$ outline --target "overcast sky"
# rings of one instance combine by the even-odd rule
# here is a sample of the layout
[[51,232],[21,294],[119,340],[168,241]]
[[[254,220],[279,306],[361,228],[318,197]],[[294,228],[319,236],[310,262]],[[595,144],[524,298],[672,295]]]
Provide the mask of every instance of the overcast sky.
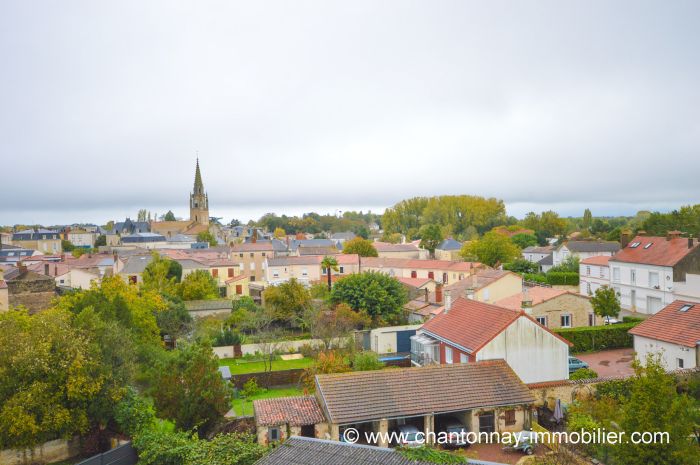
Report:
[[268,211],[291,213],[371,208],[376,211],[410,196],[466,193],[504,198],[510,214],[553,208],[568,216],[592,205],[594,214],[634,213],[638,209],[663,209],[700,201],[700,27],[700,1],[588,1],[298,1],[50,1],[0,0],[0,224],[99,221],[134,216],[140,208],[186,216],[197,151],[213,215],[246,220]]

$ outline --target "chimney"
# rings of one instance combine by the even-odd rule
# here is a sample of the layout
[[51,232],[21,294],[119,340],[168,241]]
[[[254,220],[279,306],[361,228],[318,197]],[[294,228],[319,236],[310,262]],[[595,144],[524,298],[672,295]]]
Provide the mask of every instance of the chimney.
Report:
[[679,231],[676,230],[672,231],[668,231],[667,235],[666,240],[669,241],[680,237],[682,233]]
[[445,304],[444,313],[447,314],[451,309],[452,304],[451,291],[449,290],[445,290]]
[[251,237],[251,241],[252,243],[256,243],[257,241],[257,231],[255,228]]
[[629,243],[631,239],[630,238],[630,232],[625,230],[621,232],[620,240],[621,246],[624,249]]
[[688,237],[688,249],[692,249],[694,246],[694,241],[693,237]]
[[424,291],[424,300],[427,305],[429,302],[429,292],[428,288],[425,288]]
[[435,300],[437,304],[441,304],[443,300],[443,286],[441,283],[437,283],[435,289]]
[[644,230],[639,230],[637,233],[638,236],[646,236],[647,234],[648,233]]
[[529,296],[529,292],[527,288],[526,287],[523,291],[522,296],[521,307],[522,311],[529,315],[533,314],[532,313],[532,300]]
[[50,275],[50,265],[47,263],[45,263],[44,266],[44,274],[48,276]]

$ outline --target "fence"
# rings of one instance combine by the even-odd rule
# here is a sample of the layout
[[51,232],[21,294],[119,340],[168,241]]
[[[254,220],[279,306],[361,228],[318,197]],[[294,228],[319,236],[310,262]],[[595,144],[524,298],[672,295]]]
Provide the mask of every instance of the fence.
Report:
[[130,441],[129,442],[108,451],[94,456],[78,463],[77,465],[135,465],[138,461],[138,456]]

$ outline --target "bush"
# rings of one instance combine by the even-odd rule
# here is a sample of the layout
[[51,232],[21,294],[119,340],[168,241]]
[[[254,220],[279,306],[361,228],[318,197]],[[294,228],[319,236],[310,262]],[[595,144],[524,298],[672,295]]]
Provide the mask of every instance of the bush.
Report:
[[624,324],[625,323],[639,323],[645,320],[642,318],[630,316],[624,316],[622,320]]
[[242,339],[241,335],[237,331],[233,331],[230,329],[225,329],[225,330],[216,335],[212,343],[213,347],[229,346],[238,345],[242,344]]
[[587,327],[560,329],[556,329],[553,331],[568,340],[574,344],[571,352],[587,352],[604,350],[622,348],[629,348],[633,347],[633,337],[627,332],[639,323],[624,323],[612,325]]
[[546,276],[547,283],[551,285],[564,285],[579,286],[579,274],[572,272],[567,272],[549,271]]
[[580,368],[570,375],[570,380],[593,379],[598,378],[598,373],[593,370],[589,368]]
[[356,353],[353,359],[352,366],[353,364],[353,371],[366,371],[377,370],[381,369],[385,367],[384,363],[379,360],[378,355],[374,352],[366,351]]
[[252,378],[245,382],[241,391],[241,395],[247,398],[252,397],[265,391],[265,389],[260,387],[257,383],[256,378]]
[[539,274],[530,273],[526,273],[522,275],[525,281],[529,281],[543,284],[547,284],[547,278],[545,275]]
[[305,358],[316,358],[320,350],[317,346],[308,343],[304,343],[306,344],[301,345],[298,350]]

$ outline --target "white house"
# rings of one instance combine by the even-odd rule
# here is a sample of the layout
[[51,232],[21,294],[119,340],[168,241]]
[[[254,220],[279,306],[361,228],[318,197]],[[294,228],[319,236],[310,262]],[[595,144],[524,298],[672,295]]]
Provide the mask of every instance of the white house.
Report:
[[483,360],[503,359],[525,383],[552,381],[568,379],[568,359],[570,343],[547,328],[539,324],[529,315],[523,311],[517,311],[465,298],[458,298],[452,303],[446,296],[445,307],[442,313],[424,323],[412,339],[411,353],[413,365],[471,363]]
[[579,265],[580,285],[580,293],[583,295],[593,295],[597,289],[603,286],[610,286],[610,281],[609,256],[596,256],[582,260]]
[[552,255],[554,248],[553,246],[528,246],[522,250],[522,257],[527,260],[533,263],[537,263],[548,256]]
[[553,265],[558,266],[571,257],[577,257],[581,260],[596,256],[612,256],[620,250],[620,244],[615,241],[567,241],[553,250]]
[[674,289],[677,282],[685,282],[688,272],[700,272],[700,245],[696,240],[680,237],[680,232],[670,232],[667,237],[651,236],[637,236],[623,249],[609,260],[612,287],[616,290],[620,298],[621,306],[625,309],[647,314],[654,314],[674,301]]
[[674,300],[682,300],[696,302],[700,303],[700,274],[687,273],[685,281],[674,282],[674,290],[673,292]]
[[648,354],[660,355],[663,363],[668,370],[694,368],[700,365],[699,361],[700,355],[698,348],[700,344],[700,304],[692,302],[678,300],[673,302],[628,332],[634,336],[634,348],[638,358],[644,364]]

